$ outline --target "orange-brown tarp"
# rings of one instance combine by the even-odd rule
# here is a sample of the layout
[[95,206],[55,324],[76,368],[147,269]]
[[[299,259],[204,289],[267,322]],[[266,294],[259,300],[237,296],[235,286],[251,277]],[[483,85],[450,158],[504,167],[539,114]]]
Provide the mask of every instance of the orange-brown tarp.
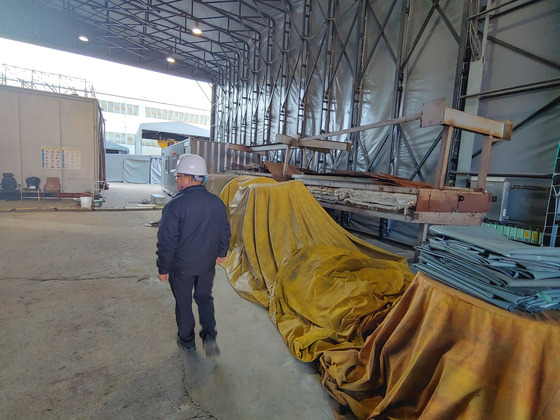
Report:
[[325,351],[320,359],[323,386],[340,405],[339,411],[350,410],[358,419],[431,419],[556,420],[560,418],[560,314],[555,311],[529,315],[508,312],[444,285],[419,272],[410,287],[361,349]]
[[360,348],[363,344],[362,336],[376,327],[412,281],[413,275],[404,258],[374,246],[348,233],[329,216],[300,181],[277,183],[267,178],[240,177],[233,180],[225,187],[220,196],[228,209],[232,233],[227,261],[224,265],[231,283],[236,291],[245,298],[268,308],[271,319],[276,325],[294,357],[304,361],[316,360],[324,350],[335,348]]

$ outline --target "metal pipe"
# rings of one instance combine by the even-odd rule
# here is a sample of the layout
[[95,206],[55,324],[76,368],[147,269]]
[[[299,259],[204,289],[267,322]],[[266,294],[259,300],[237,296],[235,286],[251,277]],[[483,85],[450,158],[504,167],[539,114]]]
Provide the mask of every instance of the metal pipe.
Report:
[[485,10],[485,11],[479,13],[471,16],[467,19],[469,20],[472,20],[489,13],[493,11],[509,5],[518,1],[519,0],[512,0],[510,1],[505,3]]
[[557,87],[560,86],[560,78],[557,78],[539,82],[535,82],[517,86],[515,87],[499,89],[488,91],[465,95],[460,96],[461,99],[466,98],[479,97],[480,99],[484,99],[520,93],[532,90],[538,90]]
[[[553,174],[531,174],[527,173],[523,174],[523,173],[518,174],[496,173],[488,173],[489,178],[490,177],[511,177],[528,178],[549,179],[551,178]],[[467,175],[476,176],[479,174],[476,172],[456,172],[456,174],[461,175]]]
[[512,131],[514,131],[520,128],[529,122],[534,118],[544,112],[545,112],[554,107],[559,103],[560,103],[560,96],[558,96],[558,97],[551,101],[547,104],[517,124],[513,127]]
[[521,55],[531,59],[532,60],[551,67],[556,70],[560,70],[560,65],[554,62],[541,57],[513,45],[489,35],[488,34],[487,39],[503,47]]
[[300,138],[299,140],[302,141],[318,139],[324,139],[329,137],[361,131],[363,131],[375,128],[398,124],[410,121],[419,120],[421,119],[421,113],[417,113],[410,116],[397,118],[392,119],[384,121],[351,128],[307,137]]

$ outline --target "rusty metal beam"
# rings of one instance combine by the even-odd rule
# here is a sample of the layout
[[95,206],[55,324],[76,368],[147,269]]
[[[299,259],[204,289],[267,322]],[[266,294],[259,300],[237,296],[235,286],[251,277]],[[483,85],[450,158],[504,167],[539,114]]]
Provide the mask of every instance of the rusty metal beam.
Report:
[[511,138],[512,128],[512,121],[497,121],[453,109],[445,106],[445,99],[438,99],[436,100],[424,103],[422,108],[421,127],[429,127],[437,125],[445,125],[452,126],[476,133],[488,135],[501,139],[508,140]]

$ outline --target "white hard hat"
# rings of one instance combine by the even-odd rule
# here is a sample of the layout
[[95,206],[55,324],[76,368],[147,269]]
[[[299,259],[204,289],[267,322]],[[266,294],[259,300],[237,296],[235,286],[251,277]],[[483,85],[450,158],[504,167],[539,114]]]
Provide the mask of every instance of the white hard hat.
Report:
[[205,160],[201,156],[193,154],[182,154],[179,158],[175,169],[170,172],[180,173],[189,175],[206,176],[207,174],[207,168]]

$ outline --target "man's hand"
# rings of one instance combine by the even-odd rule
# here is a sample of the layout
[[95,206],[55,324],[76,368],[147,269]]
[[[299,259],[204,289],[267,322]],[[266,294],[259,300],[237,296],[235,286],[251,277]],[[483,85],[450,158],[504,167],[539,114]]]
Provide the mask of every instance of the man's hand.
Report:
[[168,274],[158,274],[157,276],[160,281],[163,282],[167,281],[168,279]]
[[227,259],[227,257],[217,257],[216,260],[216,264],[219,264],[224,263]]

